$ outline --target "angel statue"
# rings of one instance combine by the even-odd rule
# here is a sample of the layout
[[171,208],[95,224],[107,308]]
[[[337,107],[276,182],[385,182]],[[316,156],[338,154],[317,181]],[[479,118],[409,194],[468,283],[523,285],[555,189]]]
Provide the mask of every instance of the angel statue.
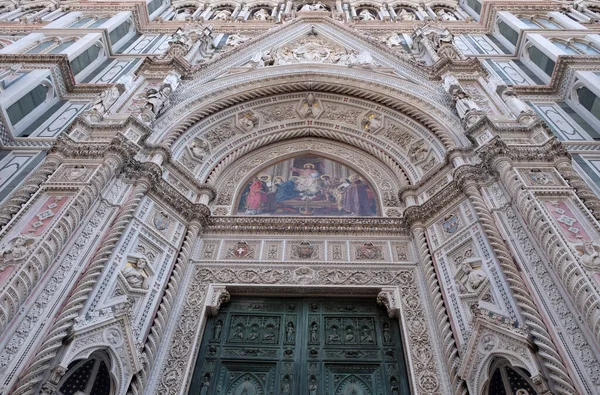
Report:
[[591,241],[584,241],[582,240],[580,244],[574,246],[575,250],[580,254],[580,259],[584,267],[591,270],[600,270],[600,245],[596,244]]

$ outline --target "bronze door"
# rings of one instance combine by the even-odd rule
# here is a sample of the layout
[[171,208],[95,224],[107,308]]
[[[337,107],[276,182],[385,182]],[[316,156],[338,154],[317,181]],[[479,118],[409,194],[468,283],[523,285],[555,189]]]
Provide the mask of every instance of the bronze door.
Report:
[[286,298],[263,298],[233,297],[229,303],[221,307],[218,315],[208,320],[197,360],[189,394],[214,395],[382,395],[410,394],[398,322],[388,317],[385,309],[376,305],[372,299]]

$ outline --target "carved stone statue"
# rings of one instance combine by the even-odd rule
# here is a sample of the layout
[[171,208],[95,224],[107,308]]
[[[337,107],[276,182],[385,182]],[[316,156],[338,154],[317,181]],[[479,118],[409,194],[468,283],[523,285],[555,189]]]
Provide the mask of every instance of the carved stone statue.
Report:
[[207,140],[196,138],[190,143],[189,148],[194,158],[202,162],[206,156],[210,154],[210,146]]
[[159,89],[151,88],[146,91],[141,116],[142,120],[146,122],[151,122],[159,116],[164,107],[168,106],[169,98],[174,90],[179,86],[179,75],[171,72],[165,79]]
[[222,10],[220,10],[216,11],[212,19],[215,20],[220,20],[225,21],[229,19],[230,19],[232,14],[230,10],[224,9]]
[[123,276],[129,285],[133,288],[142,289],[146,289],[147,287],[146,280],[147,282],[147,276],[144,268],[147,264],[146,259],[141,258],[134,262],[128,262],[124,269],[122,271]]
[[474,269],[472,265],[472,259],[467,259],[461,263],[461,270],[466,274],[466,280],[465,284],[468,292],[473,292],[480,288],[483,283],[487,280],[487,275],[480,269]]
[[0,272],[10,265],[18,264],[27,258],[30,251],[30,246],[34,243],[35,239],[25,235],[18,235],[0,248]]
[[260,9],[254,13],[253,18],[254,20],[265,21],[269,19],[270,19],[270,15],[266,9],[262,8]]
[[452,13],[446,11],[445,9],[441,8],[440,8],[436,13],[440,18],[441,19],[445,21],[455,21],[457,20],[456,16]]
[[591,241],[583,241],[574,247],[579,254],[581,262],[587,269],[592,270],[600,270],[600,245]]
[[175,20],[180,21],[184,21],[192,18],[192,17],[194,10],[190,8],[186,8],[182,10],[178,10],[178,11],[175,16]]
[[385,40],[386,45],[391,48],[398,46],[402,46],[403,41],[404,41],[400,35],[396,33],[395,33],[389,37]]
[[412,12],[405,10],[407,9],[402,8],[401,11],[396,14],[397,16],[397,20],[404,21],[412,21],[416,19],[416,15]]
[[255,128],[258,124],[259,120],[258,119],[253,113],[249,111],[240,116],[238,122],[238,126],[240,126],[244,131],[248,132]]
[[91,108],[87,111],[88,116],[92,121],[97,122],[102,120],[110,108],[118,99],[123,92],[124,92],[125,88],[122,84],[117,84],[112,87],[108,89],[101,93],[99,97],[92,103]]
[[371,21],[376,20],[376,19],[371,12],[367,9],[363,9],[358,15],[361,20],[366,21]]
[[300,11],[304,12],[305,11],[325,11],[327,10],[325,6],[319,1],[313,4],[304,4],[300,10]]
[[383,121],[379,115],[374,113],[368,113],[361,121],[361,122],[363,129],[368,131],[371,132],[375,132],[380,129],[383,125]]

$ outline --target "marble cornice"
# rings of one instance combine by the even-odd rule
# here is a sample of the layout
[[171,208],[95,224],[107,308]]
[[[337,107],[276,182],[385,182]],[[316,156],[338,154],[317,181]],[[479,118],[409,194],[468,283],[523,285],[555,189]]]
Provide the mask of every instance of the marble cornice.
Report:
[[556,160],[562,157],[567,158],[571,157],[566,146],[565,146],[557,139],[553,137],[543,144],[538,146],[532,145],[508,145],[500,138],[496,136],[477,151],[483,164],[492,170],[493,163],[497,159],[503,157],[516,162],[541,162],[552,163]]
[[209,219],[205,233],[214,234],[235,234],[297,235],[310,233],[312,235],[339,235],[402,236],[408,235],[404,220],[400,218],[372,217],[272,217],[246,216],[214,216]]
[[193,66],[186,60],[182,57],[178,56],[171,57],[149,56],[150,57],[145,57],[140,66],[135,72],[137,75],[141,75],[146,71],[153,73],[157,72],[166,74],[172,71],[177,71],[184,79],[193,70]]
[[483,67],[480,61],[477,57],[469,57],[463,60],[451,59],[443,56],[440,60],[431,66],[431,72],[435,77],[440,78],[447,73],[461,74],[461,79],[466,79],[464,74],[466,74],[472,79],[476,79],[480,77],[485,77],[489,75],[488,71]]
[[95,159],[103,157],[107,153],[112,153],[118,156],[126,163],[132,159],[138,151],[139,147],[119,133],[108,143],[86,142],[76,142],[67,135],[63,133],[57,138],[56,142],[47,154],[58,153],[66,157],[76,159]]
[[566,93],[561,90],[566,88],[564,83],[566,78],[570,78],[569,71],[589,71],[600,70],[600,55],[559,55],[556,64],[550,83],[547,85],[515,85],[513,89],[522,99],[529,99],[533,97],[542,95],[547,96],[554,95],[560,98]]
[[426,201],[420,205],[414,205],[406,208],[403,213],[403,217],[409,229],[417,225],[424,224],[450,207],[463,196],[462,191],[459,187],[456,181],[452,181]]
[[63,54],[0,54],[0,64],[4,63],[9,64],[55,64],[59,69],[63,84],[69,93],[78,94],[85,94],[96,95],[113,86],[113,84],[94,84],[76,83],[70,65],[67,55]]

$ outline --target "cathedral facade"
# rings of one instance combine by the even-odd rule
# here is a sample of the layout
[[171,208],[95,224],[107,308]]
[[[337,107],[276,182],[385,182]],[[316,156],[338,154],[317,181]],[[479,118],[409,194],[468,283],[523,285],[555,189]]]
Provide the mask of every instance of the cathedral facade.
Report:
[[0,394],[105,395],[179,394],[218,395],[497,395],[600,394],[600,11],[598,1],[445,0],[201,1],[189,0],[105,1],[0,0]]

